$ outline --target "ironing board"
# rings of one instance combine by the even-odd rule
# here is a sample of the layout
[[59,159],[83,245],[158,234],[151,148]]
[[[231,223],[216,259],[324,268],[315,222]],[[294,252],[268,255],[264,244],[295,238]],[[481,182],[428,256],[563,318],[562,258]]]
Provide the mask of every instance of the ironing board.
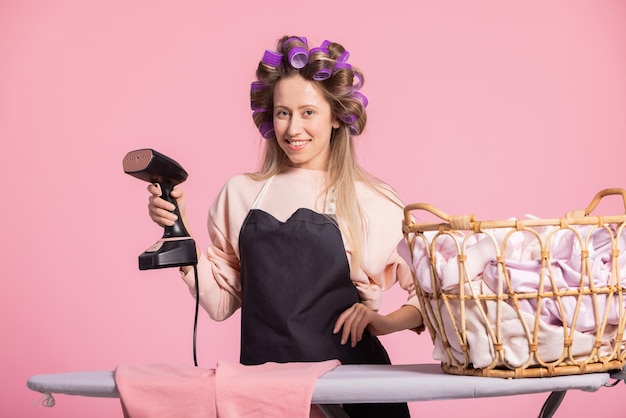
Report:
[[[347,416],[337,405],[343,403],[417,402],[422,401],[506,396],[550,392],[549,396],[540,412],[539,417],[548,418],[554,414],[568,390],[578,390],[593,392],[604,386],[610,386],[610,379],[624,380],[626,373],[622,372],[611,374],[607,372],[544,378],[507,379],[450,375],[443,372],[439,364],[410,364],[408,365],[341,365],[323,375],[317,380],[312,397],[312,403],[318,405],[326,417],[338,418]],[[89,371],[64,373],[35,375],[27,379],[27,386],[32,390],[46,394],[50,400],[53,394],[60,394],[106,398],[119,398],[119,393],[116,387],[113,371]]]

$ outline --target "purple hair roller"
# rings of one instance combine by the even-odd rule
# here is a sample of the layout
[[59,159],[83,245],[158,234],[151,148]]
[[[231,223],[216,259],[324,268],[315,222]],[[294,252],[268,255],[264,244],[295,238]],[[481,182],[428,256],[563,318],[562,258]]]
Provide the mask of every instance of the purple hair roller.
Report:
[[352,68],[352,67],[349,63],[338,61],[334,64],[334,69],[346,69],[351,70]]
[[307,47],[308,49],[308,42],[306,37],[291,37],[286,40],[286,43],[295,42],[299,42],[304,43]]
[[357,72],[355,72],[354,75],[357,80],[357,81],[353,88],[355,89],[353,90],[357,90],[361,88],[363,84],[363,79],[361,75]]
[[262,61],[264,63],[272,67],[276,68],[280,66],[282,62],[282,58],[283,58],[282,54],[270,50],[266,50],[263,56]]
[[350,54],[346,49],[337,59],[338,62],[342,62],[343,63],[347,62],[348,58],[349,58]]
[[329,52],[327,48],[320,46],[321,47],[316,47],[309,50],[309,54],[312,55],[315,53],[320,52],[326,55],[329,55]]
[[289,50],[288,55],[289,62],[291,66],[297,69],[303,68],[308,62],[308,52],[304,48],[300,47],[294,47]]
[[261,90],[267,86],[263,83],[259,81],[255,81],[251,83],[251,91],[257,91]]
[[261,134],[264,138],[269,140],[270,139],[274,138],[275,134],[273,123],[269,122],[264,122],[260,124],[259,129]]
[[[314,80],[321,81],[325,80],[331,77],[332,73],[331,69],[326,68],[322,68],[315,73],[313,77]],[[315,53],[322,53],[327,56],[329,55],[329,51],[328,51],[327,47],[330,43],[330,41],[326,40],[321,44],[321,46],[310,49],[309,54],[312,55]]]
[[[267,87],[265,84],[259,81],[253,81],[251,84],[251,91],[253,92],[261,90]],[[256,102],[255,101],[251,101],[251,108],[254,112],[254,113],[267,111],[268,109],[265,108],[261,106]]]
[[354,136],[358,136],[360,133],[360,131],[356,126],[352,125],[349,127],[350,134]]
[[268,110],[268,109],[259,105],[258,103],[254,102],[251,101],[251,109],[252,111],[253,109],[254,113],[260,112],[264,112]]
[[306,48],[298,46],[294,46],[289,50],[288,55],[288,60],[291,66],[297,69],[303,68],[308,62],[308,42],[306,37],[291,37],[286,40],[285,44],[293,43],[294,42],[299,43],[303,43]]
[[327,79],[330,78],[330,77],[332,73],[330,69],[326,68],[323,68],[319,70],[314,74],[313,79],[317,81],[322,81]]
[[348,125],[353,125],[356,121],[357,119],[355,115],[351,114],[347,114],[340,117],[341,120]]
[[356,90],[353,94],[354,98],[358,100],[362,103],[364,107],[367,107],[368,103],[368,100],[365,95],[357,91]]

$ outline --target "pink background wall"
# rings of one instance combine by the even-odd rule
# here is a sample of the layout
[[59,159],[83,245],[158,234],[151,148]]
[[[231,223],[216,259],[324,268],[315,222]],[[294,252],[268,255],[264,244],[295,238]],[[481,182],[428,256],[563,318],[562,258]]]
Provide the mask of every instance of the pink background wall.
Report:
[[[173,270],[139,272],[136,257],[163,233],[146,217],[147,185],[123,173],[121,161],[128,150],[151,146],[181,162],[191,175],[186,183],[191,221],[199,243],[208,245],[204,224],[208,205],[228,176],[255,168],[261,142],[249,116],[248,87],[261,54],[283,34],[301,34],[317,45],[326,38],[344,43],[367,76],[364,91],[370,100],[368,129],[359,142],[362,164],[397,188],[407,202],[426,201],[452,214],[475,213],[480,219],[533,215],[558,218],[566,211],[585,207],[600,188],[626,186],[623,159],[626,145],[626,4],[622,1],[428,1],[348,2],[321,0],[311,3],[268,0],[250,8],[248,1],[78,0],[0,0],[0,152],[5,187],[1,206],[4,235],[0,253],[1,415],[12,417],[121,417],[118,401],[61,396],[52,410],[34,404],[40,396],[26,388],[26,379],[33,374],[112,369],[119,363],[169,362],[191,364],[193,301]],[[411,404],[416,416],[530,417],[538,414],[545,395]],[[202,315],[198,341],[200,366],[213,367],[219,359],[238,359],[238,316],[219,324]],[[556,416],[624,416],[618,403],[626,391],[623,385],[594,393],[570,392]],[[395,363],[431,362],[431,340],[407,332],[383,338]],[[391,310],[403,300],[404,294],[393,289],[386,297],[382,310]],[[619,201],[606,211],[621,211]]]

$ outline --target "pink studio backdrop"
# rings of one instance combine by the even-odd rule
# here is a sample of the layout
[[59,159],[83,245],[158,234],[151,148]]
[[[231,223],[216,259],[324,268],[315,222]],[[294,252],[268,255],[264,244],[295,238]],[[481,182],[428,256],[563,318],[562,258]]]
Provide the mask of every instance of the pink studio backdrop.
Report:
[[[26,388],[26,379],[33,374],[112,369],[121,363],[192,363],[193,300],[173,270],[139,272],[136,257],[163,233],[148,219],[146,184],[123,173],[121,161],[129,150],[151,146],[179,161],[191,175],[185,184],[194,234],[203,247],[209,244],[204,227],[207,208],[224,182],[234,174],[255,169],[262,141],[250,121],[248,88],[261,53],[283,34],[303,34],[315,45],[327,38],[342,42],[351,51],[351,62],[365,70],[365,93],[370,100],[368,128],[359,142],[361,161],[368,169],[395,186],[407,202],[429,202],[452,214],[473,213],[484,220],[531,214],[543,217],[561,217],[566,211],[585,207],[600,188],[626,187],[623,159],[626,145],[626,3],[619,1],[424,1],[287,3],[269,0],[250,8],[248,0],[162,1],[0,0],[0,153],[5,176],[2,209],[4,237],[1,256],[0,329],[2,337],[0,415],[10,417],[121,417],[118,400],[57,396],[57,406],[49,410],[36,403],[40,396]],[[536,417],[546,395],[410,404],[415,416]],[[219,359],[238,359],[238,316],[217,324],[201,314],[198,339],[199,365],[213,368]],[[613,400],[624,398],[626,388],[622,385],[595,393],[569,392],[556,416],[623,416],[622,406]],[[405,332],[383,338],[395,363],[432,362],[430,338]],[[392,310],[405,296],[396,288],[387,294],[382,310]],[[607,212],[624,210],[620,200],[608,203]]]

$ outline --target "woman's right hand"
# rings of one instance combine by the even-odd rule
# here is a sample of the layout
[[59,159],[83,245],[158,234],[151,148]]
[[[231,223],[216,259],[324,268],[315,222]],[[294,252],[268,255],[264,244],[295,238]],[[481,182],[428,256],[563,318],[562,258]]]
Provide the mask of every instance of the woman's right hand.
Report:
[[[172,226],[177,219],[177,215],[173,212],[175,208],[174,204],[162,198],[162,190],[158,184],[148,184],[148,190],[150,194],[148,208],[150,218],[156,223],[161,226]],[[183,190],[175,187],[169,195],[176,200],[181,215],[184,219],[186,206]]]

